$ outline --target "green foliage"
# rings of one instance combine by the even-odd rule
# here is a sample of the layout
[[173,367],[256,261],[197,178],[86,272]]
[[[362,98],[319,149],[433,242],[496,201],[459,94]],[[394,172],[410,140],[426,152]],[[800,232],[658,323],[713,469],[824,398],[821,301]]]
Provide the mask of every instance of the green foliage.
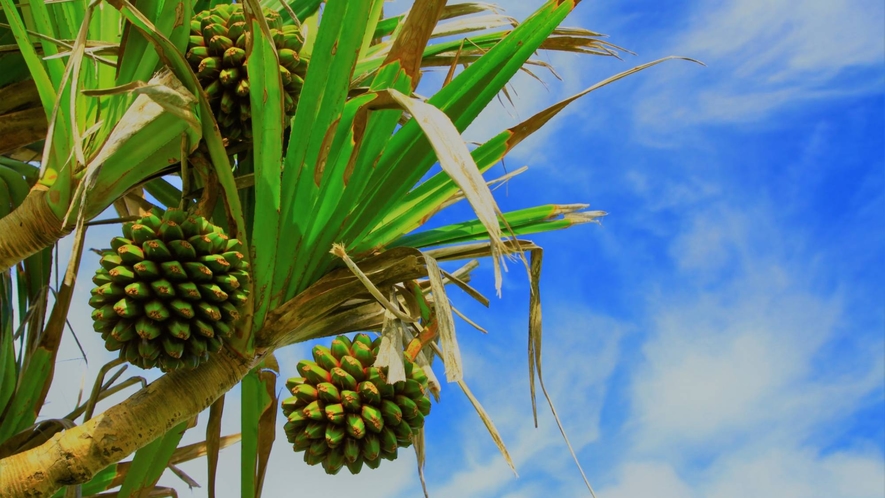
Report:
[[136,452],[119,492],[120,496],[138,496],[141,491],[153,488],[157,481],[165,470],[170,459],[187,429],[188,422],[182,422],[167,433]]

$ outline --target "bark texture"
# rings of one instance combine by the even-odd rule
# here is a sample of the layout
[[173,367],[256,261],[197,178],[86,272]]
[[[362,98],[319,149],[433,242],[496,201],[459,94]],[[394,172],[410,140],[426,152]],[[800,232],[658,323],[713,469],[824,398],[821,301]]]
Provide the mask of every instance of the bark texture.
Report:
[[62,237],[70,233],[71,229],[62,226],[62,221],[57,218],[51,209],[47,201],[47,192],[40,190],[31,190],[23,203],[8,215],[0,219],[0,272],[4,271],[31,255],[53,244]]
[[38,92],[33,80],[26,80],[0,88],[0,153],[6,153],[36,142],[45,138],[48,126],[46,114],[41,104]]
[[5,114],[0,117],[0,153],[6,153],[36,142],[45,138],[48,128],[45,114],[42,108],[35,107]]
[[199,413],[212,404],[216,399],[236,385],[254,364],[225,349],[195,370],[174,372],[164,376],[132,396],[124,402],[111,408],[82,425],[56,435],[48,442],[37,448],[0,460],[0,488],[3,497],[49,497],[62,486],[85,483],[106,466],[119,461],[163,434],[181,422]]

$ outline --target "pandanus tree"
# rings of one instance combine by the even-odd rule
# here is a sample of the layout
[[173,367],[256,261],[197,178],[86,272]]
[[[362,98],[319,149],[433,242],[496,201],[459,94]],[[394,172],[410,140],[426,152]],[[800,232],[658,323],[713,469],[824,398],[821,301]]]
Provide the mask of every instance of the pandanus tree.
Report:
[[[398,448],[412,446],[423,463],[423,425],[444,378],[465,390],[508,462],[508,454],[492,423],[465,384],[446,286],[456,286],[486,305],[490,302],[468,284],[476,258],[491,257],[499,290],[503,257],[526,269],[531,282],[529,345],[531,397],[541,376],[541,249],[523,236],[595,221],[605,213],[577,204],[536,206],[502,214],[483,174],[566,106],[593,90],[660,61],[618,74],[471,148],[459,136],[519,71],[531,72],[546,65],[532,57],[541,49],[614,57],[619,49],[588,29],[559,27],[578,1],[550,0],[520,23],[486,4],[417,0],[406,14],[385,18],[382,0],[261,2],[82,0],[64,2],[0,0],[0,279],[0,488],[5,496],[91,495],[120,486],[119,496],[157,495],[159,475],[171,464],[207,454],[212,477],[220,448],[241,437],[242,496],[259,496],[273,438],[286,436],[307,462],[334,474],[345,466],[353,473],[396,457]],[[95,285],[90,299],[96,331],[120,357],[105,366],[90,396],[65,418],[39,421],[70,308],[76,280],[91,277]],[[275,350],[305,340],[336,336],[328,347],[316,346],[277,400]],[[96,415],[95,403],[134,384],[106,375],[123,363],[162,369],[164,375],[120,403]],[[243,434],[222,437],[219,422],[226,392],[241,383]],[[477,219],[428,229],[421,227],[439,211],[466,199]],[[98,256],[84,250],[89,225],[117,222],[121,230]],[[204,443],[179,447],[183,432],[205,410],[210,418]],[[55,243],[69,234],[74,245],[67,269],[53,270]],[[448,70],[441,86],[415,93],[424,67]],[[94,275],[79,275],[81,260],[101,257],[101,269]],[[274,435],[279,404],[286,419],[285,435]],[[117,217],[95,219],[112,208]],[[443,270],[457,260],[468,264]]]

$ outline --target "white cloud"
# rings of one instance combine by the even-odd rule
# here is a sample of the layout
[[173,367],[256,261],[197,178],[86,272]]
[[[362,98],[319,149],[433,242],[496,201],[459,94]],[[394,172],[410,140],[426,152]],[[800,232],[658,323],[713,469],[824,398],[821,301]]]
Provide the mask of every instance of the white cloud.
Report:
[[[764,215],[766,209],[745,204],[739,209],[717,204],[695,214],[682,232],[672,238],[670,255],[683,271],[683,281],[674,288],[661,289],[650,301],[651,335],[643,350],[647,362],[634,374],[632,422],[640,449],[653,452],[706,451],[728,448],[744,437],[782,437],[798,442],[814,426],[851,413],[871,390],[881,387],[885,366],[874,347],[855,359],[856,371],[819,379],[817,362],[824,348],[848,322],[843,308],[847,291],[824,295],[811,290],[821,268],[811,266],[790,251],[802,246],[801,236],[790,234]],[[832,398],[837,396],[842,402],[833,405]]]
[[[431,483],[432,496],[484,497],[504,495],[509,492],[530,496],[571,496],[554,491],[558,489],[579,489],[583,485],[541,392],[538,388],[539,428],[534,427],[525,380],[526,363],[522,340],[517,348],[512,345],[507,350],[495,349],[494,355],[465,354],[468,372],[478,372],[468,376],[467,381],[494,420],[521,476],[516,479],[492,443],[484,427],[467,407],[462,420],[456,422],[459,442],[445,442],[463,454],[463,461],[451,465],[452,473],[443,483]],[[572,444],[577,452],[598,438],[600,414],[607,392],[607,381],[619,359],[619,343],[625,332],[624,324],[580,308],[572,309],[550,306],[545,321],[547,325],[543,353],[545,382]],[[510,327],[497,333],[513,336],[525,334]],[[446,402],[459,395],[451,385]]]
[[740,303],[722,303],[730,297],[703,297],[696,306],[681,306],[659,311],[655,337],[644,349],[650,363],[648,369],[639,373],[633,399],[640,419],[642,445],[665,448],[673,441],[707,447],[737,434],[748,434],[762,425],[784,423],[792,416],[801,417],[808,401],[820,403],[827,399],[802,400],[803,392],[809,388],[795,385],[809,372],[811,356],[828,336],[838,312],[838,305],[806,296],[764,296],[742,299]]
[[766,82],[774,83],[790,81],[798,73],[807,73],[823,80],[829,79],[848,67],[882,62],[882,2],[864,0],[844,1],[823,0],[803,2],[801,6],[789,1],[750,1],[742,0],[707,5],[694,18],[690,28],[681,41],[680,48],[697,52],[699,56],[735,56],[735,75],[739,77],[764,77]]
[[717,463],[708,471],[689,477],[678,473],[671,464],[659,461],[635,461],[622,465],[617,483],[600,491],[599,496],[609,498],[653,497],[658,498],[690,498],[694,497],[727,498],[742,496],[797,498],[847,497],[856,498],[881,498],[885,483],[885,464],[879,456],[836,454],[820,457],[807,450],[773,449],[757,455],[744,455]]
[[[601,496],[661,496],[708,497],[755,496],[811,497],[840,496],[863,497],[881,496],[885,479],[885,468],[878,442],[825,451],[847,429],[841,422],[874,403],[881,403],[885,372],[885,344],[877,332],[857,327],[867,319],[848,316],[849,304],[858,300],[852,289],[842,286],[823,292],[819,282],[833,277],[831,269],[816,263],[821,257],[794,228],[781,225],[766,204],[742,201],[738,208],[723,201],[694,208],[680,230],[670,238],[669,256],[680,271],[679,282],[664,281],[648,301],[649,337],[642,348],[643,362],[631,366],[631,411],[624,425],[628,443],[616,482],[600,492]],[[838,354],[832,350],[834,343],[840,344]]]
[[[665,133],[675,120],[689,124],[751,122],[761,119],[777,109],[805,101],[881,91],[882,80],[881,68],[885,58],[885,7],[877,0],[838,1],[834,0],[807,1],[800,4],[786,0],[731,0],[726,2],[698,3],[689,16],[688,25],[683,34],[669,37],[671,42],[661,52],[696,57],[710,66],[702,70],[677,66],[663,68],[654,80],[639,89],[640,100],[635,108],[638,121],[652,130]],[[877,70],[876,76],[852,77],[850,71]]]
[[885,485],[885,465],[880,456],[839,453],[822,457],[815,455],[813,451],[771,448],[763,453],[747,458],[732,458],[711,472],[712,480],[706,487],[705,496],[712,498],[727,498],[735,496],[775,496],[787,498],[845,497],[860,498],[881,498]]
[[681,479],[671,467],[663,463],[649,462],[635,462],[624,465],[621,469],[618,483],[611,487],[600,490],[599,495],[608,498],[633,498],[644,497],[667,498],[689,498],[694,496],[692,489]]

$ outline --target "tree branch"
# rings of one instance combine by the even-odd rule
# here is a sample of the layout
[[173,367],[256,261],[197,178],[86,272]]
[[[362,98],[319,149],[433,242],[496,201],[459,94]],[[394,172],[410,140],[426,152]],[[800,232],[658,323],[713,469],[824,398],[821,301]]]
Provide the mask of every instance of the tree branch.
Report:
[[119,461],[163,434],[181,422],[201,412],[220,396],[235,386],[252,367],[255,361],[247,361],[224,348],[220,353],[213,355],[210,360],[193,371],[180,370],[167,374],[121,403],[111,408],[82,425],[55,435],[51,440],[36,448],[4,459],[0,465],[0,486],[5,496],[48,497],[62,486],[86,483],[99,471],[111,464]]
[[47,191],[39,190],[31,190],[23,203],[8,215],[0,219],[0,272],[4,271],[38,251],[53,244],[62,237],[70,233],[71,228],[64,228],[61,221],[56,217],[45,198]]

